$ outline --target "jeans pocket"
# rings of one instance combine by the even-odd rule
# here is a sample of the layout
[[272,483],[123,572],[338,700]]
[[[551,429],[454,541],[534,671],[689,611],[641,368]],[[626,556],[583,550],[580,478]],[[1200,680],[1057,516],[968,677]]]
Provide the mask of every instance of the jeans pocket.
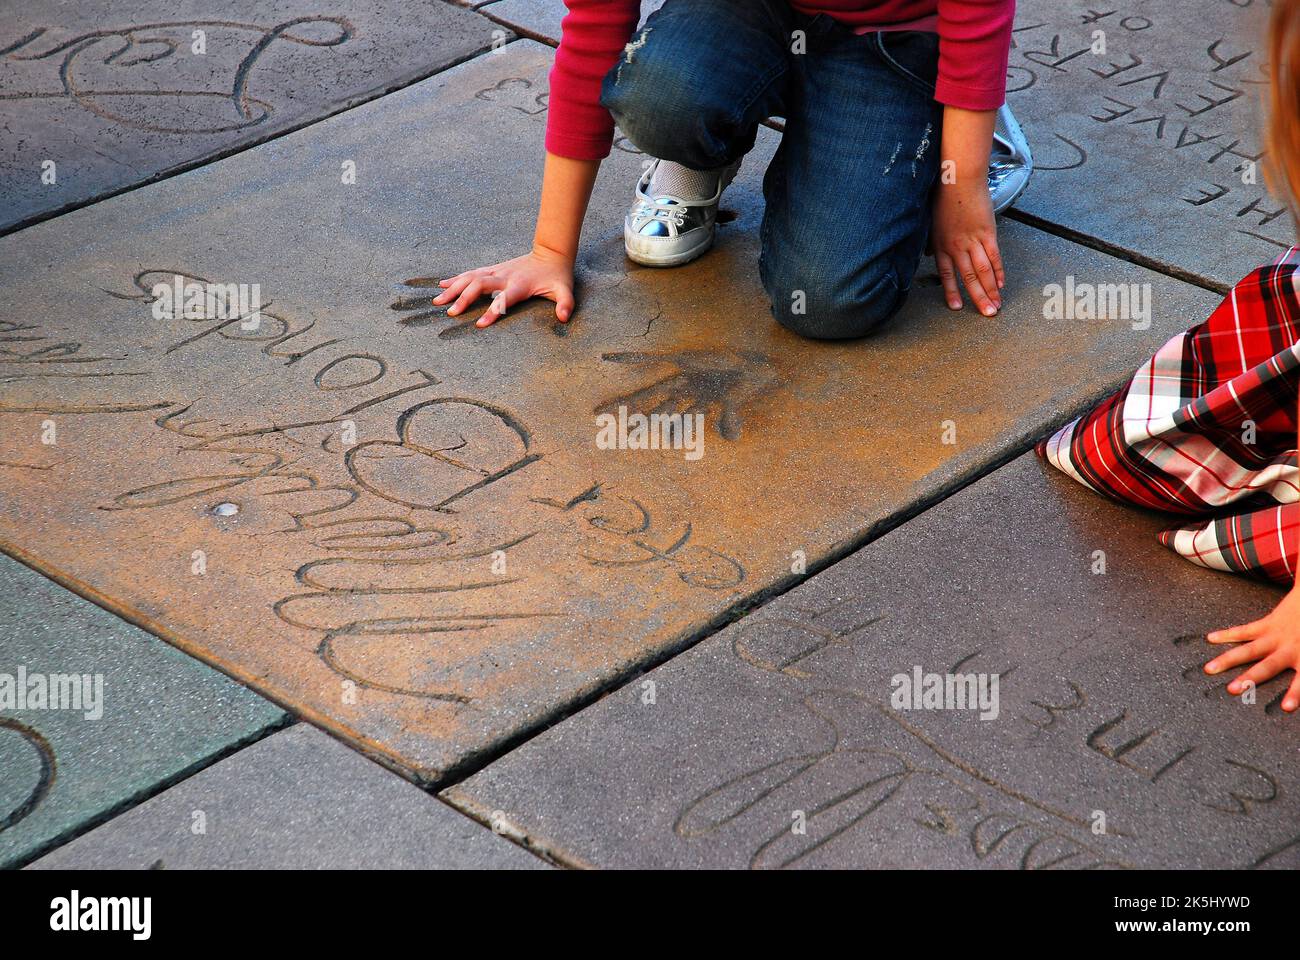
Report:
[[873,36],[875,50],[883,62],[891,69],[914,86],[932,97],[935,93],[939,54],[938,35],[927,31],[878,31]]

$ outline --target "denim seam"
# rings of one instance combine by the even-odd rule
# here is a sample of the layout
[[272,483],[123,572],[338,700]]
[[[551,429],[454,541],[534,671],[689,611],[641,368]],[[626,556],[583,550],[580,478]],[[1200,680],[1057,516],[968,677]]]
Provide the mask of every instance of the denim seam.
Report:
[[931,84],[905,67],[889,54],[883,42],[883,31],[879,31],[874,34],[874,45],[878,54],[885,63],[890,68],[924,92],[933,97],[936,90],[937,80]]
[[[732,128],[739,128],[745,120],[745,116],[761,94],[775,79],[788,70],[788,66],[783,59],[757,80],[740,100],[743,106],[727,115],[727,119]],[[756,122],[761,124],[765,117]]]
[[866,331],[866,335],[876,331],[895,316],[901,308],[910,290],[910,282],[904,287],[899,281],[899,273],[895,264],[891,262],[885,272],[869,291],[870,296],[864,299],[871,300],[879,296],[882,286],[887,284],[893,291],[893,303],[886,315],[869,326]]
[[[769,216],[768,203],[769,198],[765,196],[765,209],[760,231],[760,260],[762,260],[770,244],[771,230],[771,224]],[[776,172],[776,176],[773,180],[772,196],[779,200],[783,200],[786,194],[786,173],[783,159]]]

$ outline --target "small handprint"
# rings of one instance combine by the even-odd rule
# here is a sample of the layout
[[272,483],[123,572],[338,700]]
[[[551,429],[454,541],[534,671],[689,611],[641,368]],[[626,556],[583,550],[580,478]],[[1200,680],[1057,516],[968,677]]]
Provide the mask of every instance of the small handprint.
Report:
[[[504,307],[493,301],[483,315],[478,318],[451,315],[446,305],[437,302],[443,290],[438,279],[433,276],[407,279],[403,285],[415,291],[428,291],[399,296],[390,304],[390,308],[403,314],[398,320],[399,324],[409,327],[425,327],[439,321],[451,321],[438,332],[439,339],[450,340],[462,337],[485,325],[480,322],[489,312],[499,316],[504,315]],[[548,326],[556,336],[567,336],[569,328],[562,322],[556,321],[551,311],[542,308],[540,304],[526,306],[522,311]]]
[[645,414],[700,414],[716,417],[717,431],[724,439],[737,440],[741,437],[741,411],[746,404],[774,384],[776,379],[767,356],[754,351],[712,350],[685,350],[662,353],[620,352],[602,354],[602,360],[638,366],[671,365],[673,372],[647,386],[611,399],[596,408],[595,413],[616,413],[620,406]]
[[[431,290],[426,293],[416,293],[396,298],[390,305],[390,309],[404,313],[398,320],[399,324],[410,327],[429,326],[436,321],[451,320],[445,307],[434,305],[434,299],[441,291],[437,277],[424,277],[404,280],[404,286],[417,290]],[[440,339],[453,339],[471,332],[474,327],[474,319],[467,318],[450,324],[437,333]]]

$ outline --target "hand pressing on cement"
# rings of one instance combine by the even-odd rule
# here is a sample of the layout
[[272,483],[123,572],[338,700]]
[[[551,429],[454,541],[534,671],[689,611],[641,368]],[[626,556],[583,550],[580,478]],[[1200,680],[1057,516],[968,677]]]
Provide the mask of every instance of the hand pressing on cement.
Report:
[[935,191],[931,243],[947,303],[954,310],[962,307],[959,280],[983,315],[992,316],[1001,308],[1001,290],[1005,281],[992,204],[987,183],[987,171],[996,115],[996,111],[975,111],[946,107],[944,112],[940,182]]
[[483,296],[491,296],[492,302],[474,324],[480,328],[489,326],[506,313],[509,308],[536,295],[556,302],[555,315],[560,322],[568,322],[574,309],[574,264],[572,259],[544,248],[535,247],[529,254],[491,266],[470,270],[438,283],[444,290],[430,301],[435,307],[451,303],[447,311],[448,316],[458,316]]
[[554,301],[556,318],[567,323],[574,311],[574,272],[581,227],[599,166],[599,160],[580,160],[563,157],[547,152],[538,215],[531,253],[493,266],[471,270],[440,282],[443,292],[431,300],[436,307],[451,303],[447,315],[456,317],[483,295],[492,295],[492,303],[475,324],[479,329],[491,325],[513,305],[534,296],[540,296]]
[[1250,623],[1210,633],[1206,639],[1214,644],[1235,643],[1240,644],[1205,664],[1205,673],[1217,674],[1227,669],[1251,662],[1256,664],[1230,682],[1226,689],[1234,696],[1244,692],[1247,682],[1258,686],[1288,669],[1296,671],[1282,704],[1283,711],[1293,712],[1300,708],[1300,585],[1296,585],[1269,616]]

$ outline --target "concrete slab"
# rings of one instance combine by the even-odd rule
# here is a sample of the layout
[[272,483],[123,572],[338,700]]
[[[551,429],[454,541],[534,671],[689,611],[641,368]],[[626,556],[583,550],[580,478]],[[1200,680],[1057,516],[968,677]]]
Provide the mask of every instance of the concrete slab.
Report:
[[[283,711],[195,660],[7,557],[0,556],[0,869],[19,864],[131,802],[286,720]],[[51,675],[76,676],[76,683],[57,682]]]
[[1268,194],[1263,178],[1260,106],[1266,88],[1265,4],[1170,0],[1126,8],[1080,0],[1020,0],[1008,77],[1009,100],[1031,142],[1038,169],[1017,210],[1225,288],[1286,249],[1297,236],[1292,218]]
[[[493,0],[476,8],[492,18],[519,30],[526,35],[546,39],[558,44],[561,36],[561,21],[568,11],[563,0]],[[641,6],[642,20],[663,5],[664,0],[643,0]]]
[[31,864],[37,869],[544,869],[544,862],[311,726],[300,724],[249,746]]
[[[702,643],[530,741],[443,794],[465,809],[496,812],[497,819],[570,862],[609,867],[899,867],[910,868],[1273,867],[1299,864],[1296,722],[1275,707],[1286,680],[1263,685],[1253,706],[1229,696],[1198,669],[1212,654],[1203,632],[1263,614],[1280,596],[1276,589],[1193,568],[1154,542],[1160,519],[1124,511],[1054,473],[1027,456],[921,515]],[[893,677],[921,672],[998,675],[997,717],[959,709],[899,709]]]
[[[621,222],[642,157],[616,149],[597,187],[580,266],[581,308],[571,325],[556,325],[549,303],[525,305],[487,332],[421,307],[428,288],[401,283],[512,257],[529,242],[541,156],[549,49],[523,40],[414,86],[243,154],[0,240],[0,283],[22,311],[5,330],[11,352],[0,370],[0,542],[370,752],[424,781],[436,783],[677,649],[726,610],[811,569],[1043,434],[1070,408],[1111,388],[1173,331],[1212,308],[1212,295],[1014,223],[1002,233],[1010,280],[1000,318],[948,312],[930,275],[893,329],[865,343],[803,342],[773,322],[756,276],[761,173],[777,136],[768,130],[725,201],[732,219],[711,255],[676,272],[630,269],[622,255]],[[240,320],[154,320],[152,286],[188,277],[260,286],[262,325],[246,332]],[[1044,288],[1067,281],[1149,284],[1154,322],[1045,318]],[[598,415],[620,409],[703,416],[703,452],[597,447]],[[355,183],[339,178],[347,160],[355,162]]]
[[385,0],[350,3],[295,0],[97,0],[75,4],[36,0],[8,8],[0,34],[0,119],[6,134],[0,145],[0,232],[221,156],[406,85],[507,39],[509,32],[468,11],[440,2],[414,4]]

